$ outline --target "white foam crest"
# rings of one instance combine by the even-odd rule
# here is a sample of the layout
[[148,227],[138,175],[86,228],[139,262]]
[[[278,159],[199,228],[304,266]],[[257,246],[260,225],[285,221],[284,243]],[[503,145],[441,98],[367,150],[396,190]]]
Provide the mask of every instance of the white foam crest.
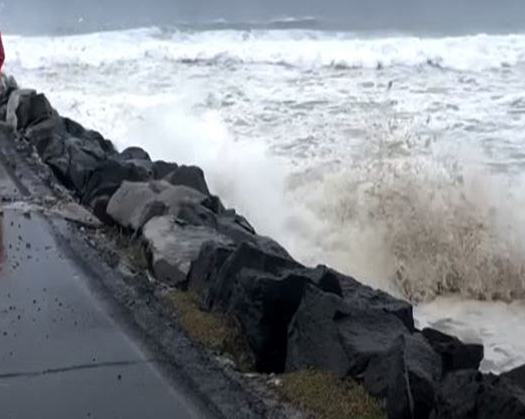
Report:
[[202,61],[277,64],[282,64],[312,68],[326,66],[375,68],[379,66],[416,66],[430,64],[458,70],[479,70],[517,65],[525,61],[525,35],[481,35],[437,38],[425,38],[402,36],[376,38],[360,36],[355,34],[300,30],[208,31],[193,32],[189,31],[164,32],[157,28],[142,29],[60,37],[29,37],[11,36],[6,38],[10,60],[10,66],[31,69],[64,65],[98,66],[137,60],[154,62],[161,61]]

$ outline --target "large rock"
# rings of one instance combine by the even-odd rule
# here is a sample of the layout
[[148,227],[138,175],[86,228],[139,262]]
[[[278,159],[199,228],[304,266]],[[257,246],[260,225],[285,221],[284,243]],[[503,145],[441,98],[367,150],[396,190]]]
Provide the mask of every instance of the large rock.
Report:
[[138,170],[140,170],[148,174],[148,179],[153,179],[154,175],[153,164],[148,153],[140,147],[128,147],[117,156],[115,159],[129,166],[136,166]]
[[440,386],[438,392],[435,410],[432,415],[432,419],[525,419],[525,392],[511,381],[504,377],[500,377],[490,374],[486,375],[470,369],[451,373],[446,376]]
[[211,241],[204,244],[198,256],[192,263],[188,277],[189,285],[190,289],[201,295],[203,301],[207,301],[209,298],[208,294],[213,280],[217,277],[219,271],[236,249],[235,244],[227,244]]
[[359,304],[355,305],[345,302],[344,309],[337,314],[336,321],[341,342],[348,357],[349,361],[349,369],[348,374],[354,377],[358,377],[366,368],[372,358],[383,355],[400,336],[408,335],[409,331],[406,326],[398,317],[391,313],[385,312],[370,305],[364,301]]
[[285,366],[288,326],[300,303],[306,282],[304,278],[294,274],[293,269],[302,268],[299,264],[291,259],[272,252],[271,248],[258,247],[243,242],[227,259],[213,278],[209,278],[210,286],[206,307],[234,316],[238,321],[255,356],[256,370],[263,372],[282,372]]
[[343,292],[340,280],[342,279],[342,275],[335,271],[323,265],[320,265],[313,269],[308,268],[303,270],[303,274],[308,277],[309,280],[319,288],[327,292],[335,294],[340,297],[343,297]]
[[155,180],[160,180],[179,167],[176,163],[172,163],[163,161],[157,161],[153,162],[152,167],[153,175]]
[[204,206],[200,212],[198,207],[207,202],[208,197],[193,189],[183,186],[174,186],[165,181],[152,181],[148,182],[124,182],[110,200],[106,212],[118,223],[122,226],[137,231],[153,217],[169,214],[187,221],[194,221],[194,224],[203,224],[198,222],[200,217],[194,213],[200,213],[203,218],[207,215]]
[[180,166],[170,172],[164,179],[165,180],[174,185],[183,185],[194,189],[206,195],[210,194],[205,178],[204,173],[199,167],[193,166]]
[[295,371],[313,368],[323,371],[328,371],[340,377],[346,377],[350,368],[350,362],[341,341],[338,327],[335,320],[344,304],[343,300],[335,294],[330,292],[324,292],[313,284],[308,284],[299,307],[289,327],[287,347],[286,371]]
[[[339,282],[340,274],[323,266],[310,270],[296,262],[273,241],[256,243],[242,242],[234,252],[229,248],[207,245],[192,265],[189,286],[198,289],[205,297],[204,307],[210,310],[216,310],[234,315],[239,321],[255,356],[257,370],[265,372],[281,372],[285,369],[294,370],[310,367],[328,369],[342,377],[348,374],[357,377],[365,370],[371,358],[386,353],[399,336],[410,333],[411,322],[406,326],[395,310],[390,311],[384,308],[397,303],[391,296],[388,300],[381,291],[373,295],[368,287],[353,285],[354,297],[348,300],[343,299],[343,290]],[[362,296],[362,300],[357,301],[357,296]]]
[[7,104],[6,117],[6,121],[16,132],[24,129],[31,125],[36,124],[52,116],[54,113],[53,109],[47,99],[43,94],[37,94],[36,91],[27,89],[20,89],[11,93]]
[[5,117],[7,105],[9,99],[11,94],[17,90],[18,90],[18,85],[14,77],[5,75],[6,74],[0,74],[0,103],[2,110],[2,116],[4,117],[1,119],[5,121]]
[[116,191],[120,188],[124,181],[133,182],[144,182],[150,179],[151,175],[149,171],[132,163],[111,158],[100,163],[91,173],[81,193],[81,197],[82,203],[92,208],[93,212],[103,221],[107,223],[111,223],[112,219],[107,213],[107,206],[110,199]]
[[172,215],[192,225],[207,227],[216,231],[220,234],[228,237],[238,244],[247,242],[257,246],[270,247],[272,252],[281,254],[285,257],[289,257],[287,251],[274,241],[268,238],[256,235],[247,221],[232,210],[224,210],[216,205],[214,197],[203,194],[192,188],[180,185],[176,186],[163,180],[161,181],[139,182],[124,182],[111,198],[107,206],[107,213],[115,221],[122,226],[137,231],[149,220],[155,216]]
[[388,351],[371,359],[364,375],[364,384],[368,391],[377,397],[386,398],[387,413],[389,419],[427,419],[436,403],[436,386],[442,376],[441,360],[421,334],[406,334],[399,337],[393,344]]
[[525,391],[525,365],[523,365],[500,375],[503,377],[507,379],[512,381],[512,382],[523,390]]
[[144,225],[143,235],[151,255],[151,267],[156,279],[163,282],[182,287],[186,285],[192,262],[196,260],[204,244],[208,242],[219,243],[225,247],[231,243],[226,237],[222,236],[215,231],[206,227],[189,225],[171,216],[154,217]]
[[210,309],[215,308],[226,310],[231,304],[230,299],[234,290],[238,283],[236,276],[241,275],[245,270],[249,270],[266,273],[273,275],[278,275],[284,271],[290,271],[296,269],[303,269],[302,265],[292,259],[286,254],[280,253],[280,246],[269,239],[268,241],[262,241],[257,245],[245,242],[240,244],[226,261],[215,274],[211,281],[212,287],[210,291],[210,297],[207,304]]
[[231,235],[223,234],[232,240],[233,244],[224,245],[217,242],[209,242],[204,245],[197,259],[193,262],[189,276],[189,285],[192,290],[196,291],[201,295],[204,306],[210,309],[213,304],[213,300],[220,289],[220,285],[213,284],[219,277],[219,272],[228,259],[235,251],[240,244],[247,243],[260,249],[262,253],[272,255],[289,262],[291,258],[288,253],[277,243],[269,238],[261,236],[253,236],[250,240],[238,242],[237,237],[232,237]]
[[120,153],[120,157],[124,160],[142,160],[146,161],[151,162],[151,159],[149,155],[146,151],[139,147],[128,147]]
[[427,328],[422,331],[423,335],[437,353],[441,356],[444,372],[455,371],[465,369],[478,369],[484,356],[484,350],[482,345],[476,344],[465,344],[458,339],[433,329]]
[[413,315],[413,309],[412,305],[404,301],[394,297],[382,291],[364,285],[358,281],[351,277],[340,274],[337,274],[340,282],[344,298],[351,306],[363,306],[366,308],[373,308],[379,311],[391,314],[395,316],[411,331],[415,331]]
[[86,129],[80,124],[75,121],[68,118],[61,118],[63,124],[66,132],[70,136],[83,139],[88,142],[93,142],[97,144],[97,146],[101,148],[103,152],[110,156],[116,156],[117,153],[112,142],[104,138],[99,132],[92,130]]
[[[412,307],[407,303],[397,299],[379,290],[375,290],[322,265],[314,269],[295,271],[325,293],[315,291],[309,287],[299,309],[290,326],[289,337],[289,355],[287,361],[287,369],[294,370],[310,367],[327,369],[340,376],[350,375],[359,378],[368,365],[371,359],[385,354],[400,336],[409,335],[413,330]],[[326,351],[332,347],[332,354]],[[340,356],[344,352],[345,357]]]
[[54,115],[28,127],[23,134],[25,138],[34,145],[42,160],[49,165],[59,180],[67,187],[71,189],[81,196],[87,182],[94,170],[104,161],[116,153],[110,141],[105,140],[101,135],[94,131],[85,130],[82,126],[71,120]]
[[309,282],[300,306],[289,327],[288,344],[287,369],[291,371],[312,368],[327,370],[341,377],[349,375],[358,378],[367,367],[371,359],[385,354],[399,337],[410,334],[410,330],[395,313],[383,310],[384,295],[378,291],[375,297],[369,293],[369,288],[363,285],[361,291],[354,285],[354,293],[362,299],[354,298],[350,300],[341,298],[340,274],[323,266],[311,270],[295,271]]

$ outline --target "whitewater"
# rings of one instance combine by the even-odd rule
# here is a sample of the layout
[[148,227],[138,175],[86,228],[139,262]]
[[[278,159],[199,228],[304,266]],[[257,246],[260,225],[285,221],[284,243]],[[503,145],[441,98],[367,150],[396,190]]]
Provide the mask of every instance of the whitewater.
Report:
[[59,112],[103,133],[121,148],[140,144],[155,158],[202,166],[214,192],[252,221],[258,232],[276,238],[301,262],[311,265],[323,263],[415,303],[418,327],[429,325],[485,346],[484,370],[503,371],[525,363],[525,182],[525,34],[440,37],[295,29],[213,29],[204,30],[156,27],[79,35],[27,37],[9,34],[5,40],[8,57],[6,71],[16,76],[19,84],[43,90]]

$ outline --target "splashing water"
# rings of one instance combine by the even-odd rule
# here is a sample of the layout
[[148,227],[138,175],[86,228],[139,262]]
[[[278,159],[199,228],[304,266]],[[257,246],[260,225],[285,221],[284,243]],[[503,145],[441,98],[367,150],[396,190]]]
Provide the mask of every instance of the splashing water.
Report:
[[39,87],[62,113],[104,133],[121,148],[140,144],[156,158],[203,166],[212,190],[244,214],[262,234],[272,235],[306,264],[324,263],[416,303],[416,316],[420,327],[429,325],[473,341],[481,340],[486,346],[485,370],[500,371],[525,362],[524,252],[525,220],[522,214],[525,158],[521,134],[525,128],[525,51],[522,35],[421,38],[410,36],[377,37],[318,31],[168,31],[152,28],[67,37],[6,37],[11,57],[7,66],[23,86]]

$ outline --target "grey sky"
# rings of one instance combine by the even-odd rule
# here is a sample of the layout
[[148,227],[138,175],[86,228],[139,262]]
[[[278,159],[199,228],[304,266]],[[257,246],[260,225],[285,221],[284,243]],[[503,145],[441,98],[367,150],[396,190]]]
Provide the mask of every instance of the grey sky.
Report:
[[[155,24],[168,24],[177,21],[202,21],[223,18],[229,20],[261,20],[286,16],[311,16],[324,19],[340,27],[380,30],[403,30],[458,31],[463,32],[484,30],[488,31],[525,30],[525,0],[313,0],[89,0],[0,0],[3,6],[0,12],[0,26],[12,32],[37,32],[63,29],[94,30],[98,28]],[[84,18],[83,27],[77,23],[80,17]]]

